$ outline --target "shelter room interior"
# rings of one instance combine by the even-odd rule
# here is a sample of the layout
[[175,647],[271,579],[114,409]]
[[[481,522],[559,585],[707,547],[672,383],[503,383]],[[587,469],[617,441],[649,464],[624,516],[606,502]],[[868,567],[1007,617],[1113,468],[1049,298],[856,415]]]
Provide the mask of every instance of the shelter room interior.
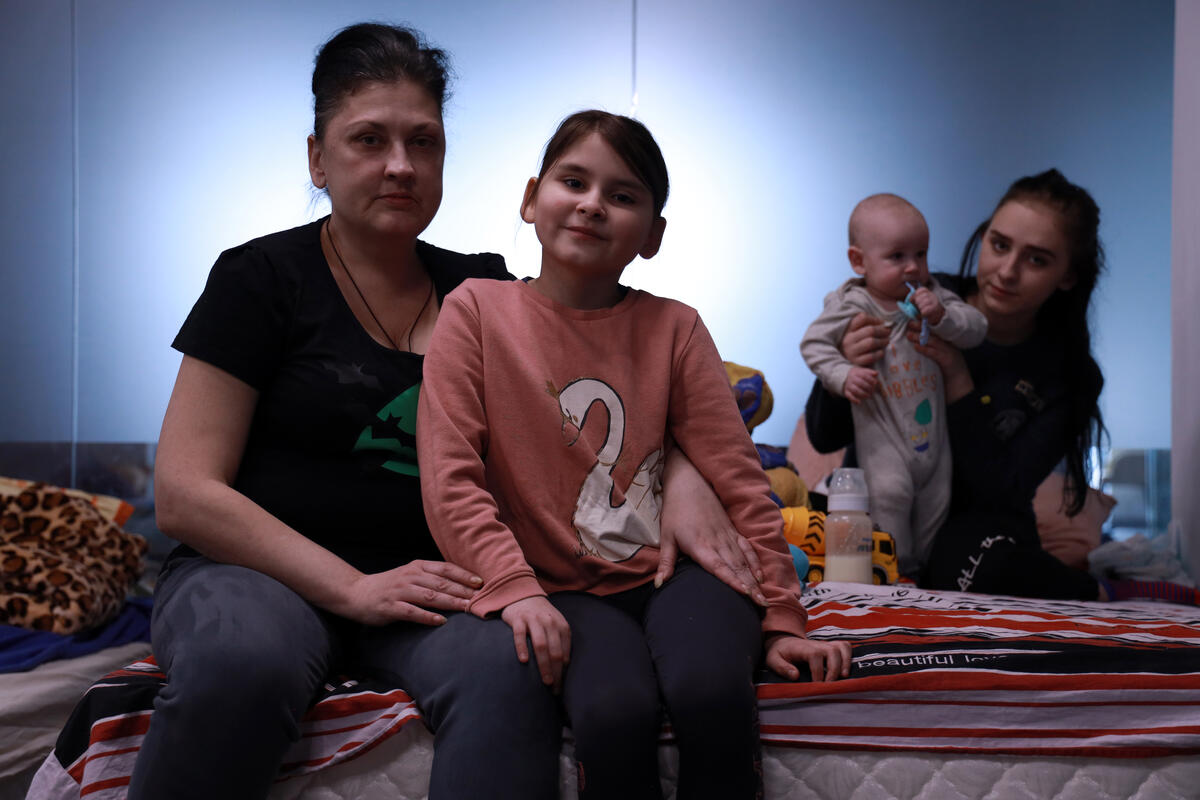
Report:
[[[1051,0],[1017,3],[855,0],[833,4],[808,0],[624,0],[579,6],[546,2],[271,2],[6,3],[0,13],[0,93],[9,191],[0,196],[0,236],[6,255],[0,299],[0,371],[9,381],[0,398],[0,478],[47,482],[127,503],[122,526],[148,540],[146,571],[132,591],[148,596],[157,564],[174,544],[154,527],[154,447],[181,356],[169,346],[220,252],[262,234],[311,222],[329,209],[309,183],[304,144],[313,124],[309,78],[316,47],[338,28],[363,19],[411,24],[451,54],[456,77],[446,115],[445,200],[423,239],[462,252],[500,252],[517,277],[537,274],[537,241],[518,216],[518,202],[546,139],[563,116],[587,106],[633,115],[647,124],[663,148],[671,175],[667,234],[658,257],[630,266],[624,282],[697,307],[725,359],[762,370],[775,397],[772,414],[752,432],[756,442],[785,446],[792,440],[813,380],[797,346],[827,292],[847,277],[846,218],[858,199],[885,190],[906,196],[929,220],[931,271],[956,272],[963,243],[1013,180],[1055,166],[1098,200],[1107,265],[1092,303],[1093,349],[1107,380],[1100,401],[1110,438],[1097,456],[1092,485],[1117,501],[1098,525],[1105,540],[1147,539],[1200,580],[1200,316],[1200,56],[1180,43],[1200,41],[1200,9],[1185,0]],[[0,800],[16,796],[33,771],[0,762]]]

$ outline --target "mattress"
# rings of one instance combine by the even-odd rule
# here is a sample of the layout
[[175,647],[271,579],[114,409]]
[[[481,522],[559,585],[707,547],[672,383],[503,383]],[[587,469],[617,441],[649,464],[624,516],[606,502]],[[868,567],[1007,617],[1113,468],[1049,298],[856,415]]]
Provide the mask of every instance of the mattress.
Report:
[[27,671],[0,674],[0,780],[20,773],[40,763],[53,748],[60,731],[79,699],[98,678],[134,660],[149,655],[150,647],[147,642],[136,642],[105,649],[85,656],[47,662]]
[[[1194,758],[1174,757],[1144,760],[1111,760],[1063,757],[978,756],[923,753],[894,754],[838,752],[765,746],[763,761],[766,800],[1048,800],[1183,800],[1200,796],[1200,764]],[[423,727],[411,726],[409,732],[364,755],[361,760],[276,785],[269,800],[427,800],[428,769],[432,754],[432,737]],[[673,800],[677,754],[671,744],[660,747],[660,767],[666,800]],[[560,771],[562,800],[577,800],[574,768],[567,748]]]
[[[847,638],[854,644],[852,676],[834,683],[767,681],[758,685],[766,797],[870,800],[898,798],[1196,798],[1200,789],[1200,609],[1149,603],[1077,603],[1023,600],[982,595],[828,583],[810,586],[805,594],[813,638]],[[411,699],[399,688],[345,680],[331,686],[304,722],[302,737],[288,754],[271,797],[275,800],[420,798],[426,795],[433,741]],[[86,707],[35,776],[30,799],[121,798],[151,711],[149,701],[164,678],[151,659],[135,663],[95,685],[81,705]],[[659,751],[666,797],[672,797],[676,753],[666,730]],[[568,731],[561,765],[562,797],[576,797]]]

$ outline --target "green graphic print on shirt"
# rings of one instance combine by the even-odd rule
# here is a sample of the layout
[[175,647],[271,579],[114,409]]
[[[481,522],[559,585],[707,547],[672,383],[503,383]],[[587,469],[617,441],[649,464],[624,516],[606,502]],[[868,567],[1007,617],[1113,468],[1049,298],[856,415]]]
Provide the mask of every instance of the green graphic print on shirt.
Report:
[[[381,466],[396,473],[412,476],[419,476],[416,448],[403,443],[394,436],[376,436],[372,430],[372,426],[367,426],[363,430],[354,446],[353,451],[376,450],[392,453],[394,457],[384,462]],[[377,413],[378,418],[385,423],[394,421],[396,429],[415,438],[417,407],[420,388],[419,382],[394,398]]]

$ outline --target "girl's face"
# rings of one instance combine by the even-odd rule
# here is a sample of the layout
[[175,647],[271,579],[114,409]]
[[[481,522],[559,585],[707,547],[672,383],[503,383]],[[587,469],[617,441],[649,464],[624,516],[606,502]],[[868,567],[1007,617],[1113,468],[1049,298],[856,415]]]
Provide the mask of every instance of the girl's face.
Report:
[[1032,334],[1036,313],[1057,290],[1069,290],[1075,283],[1068,238],[1064,232],[1061,214],[1053,208],[1035,200],[1011,200],[997,209],[982,237],[977,270],[978,295],[971,299],[989,320],[989,335]]
[[618,280],[624,268],[638,255],[649,258],[657,252],[666,222],[654,212],[652,193],[601,136],[593,132],[569,147],[541,178],[529,180],[522,205],[522,218],[533,225],[543,249],[542,263],[543,275],[548,268],[565,270],[580,278]]
[[445,138],[439,106],[424,88],[411,81],[403,80],[394,83],[368,82],[347,96],[329,121],[322,139],[308,138],[310,176],[315,187],[327,189],[333,209],[334,225],[341,232],[352,231],[360,235],[385,235],[414,240],[432,220],[441,202]]

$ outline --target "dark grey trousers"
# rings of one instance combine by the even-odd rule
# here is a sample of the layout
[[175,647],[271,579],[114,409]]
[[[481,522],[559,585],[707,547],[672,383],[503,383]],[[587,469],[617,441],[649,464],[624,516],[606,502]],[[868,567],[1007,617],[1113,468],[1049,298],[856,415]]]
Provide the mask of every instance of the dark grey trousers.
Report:
[[656,591],[650,583],[615,595],[598,596],[580,592],[555,593],[549,597],[571,626],[571,657],[564,676],[563,701],[575,741],[581,800],[660,800],[657,743],[665,711],[679,749],[678,799],[751,800],[759,792],[760,749],[754,676],[762,654],[761,620],[755,605],[690,560],[683,559],[669,582]]
[[151,723],[139,754],[128,795],[131,800],[264,798],[289,745],[299,737],[298,722],[334,668],[372,673],[393,680],[416,700],[428,725],[436,733],[430,800],[469,798],[557,799],[562,722],[558,701],[541,682],[535,667],[518,663],[510,629],[501,619],[482,620],[469,614],[450,614],[442,627],[401,624],[375,628],[360,626],[317,610],[281,583],[253,570],[193,557],[174,560],[158,581],[152,624],[153,652],[169,679],[156,701]]

